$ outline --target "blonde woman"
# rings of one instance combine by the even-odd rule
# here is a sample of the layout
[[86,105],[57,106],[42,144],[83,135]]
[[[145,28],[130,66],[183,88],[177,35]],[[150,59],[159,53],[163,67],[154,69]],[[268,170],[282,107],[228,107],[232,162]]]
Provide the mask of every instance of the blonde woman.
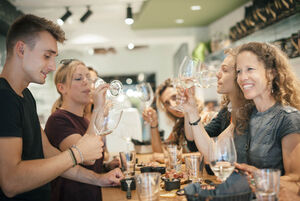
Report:
[[[84,109],[90,102],[92,81],[90,76],[90,72],[83,62],[76,60],[63,60],[55,75],[55,84],[60,97],[53,106],[52,113],[46,124],[45,130],[51,144],[61,150],[67,149],[81,139],[84,133],[93,126],[84,116]],[[87,164],[80,164],[84,167],[94,172],[94,178],[90,178],[95,181],[94,185],[85,184],[58,177],[52,184],[52,200],[58,201],[77,200],[102,200],[101,190],[98,186],[118,185],[120,180],[123,176],[119,168],[115,169],[105,174],[99,174],[104,172],[103,160],[103,158],[96,160],[93,165]],[[105,95],[108,85],[103,85],[96,88],[93,96],[94,110],[95,112],[103,109],[105,101]]]

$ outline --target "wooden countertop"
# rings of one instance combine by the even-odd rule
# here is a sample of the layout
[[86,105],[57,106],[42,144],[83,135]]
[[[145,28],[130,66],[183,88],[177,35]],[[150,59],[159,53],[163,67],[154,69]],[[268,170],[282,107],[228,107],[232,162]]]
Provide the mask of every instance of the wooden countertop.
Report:
[[[126,198],[126,192],[121,190],[121,188],[119,187],[102,187],[102,195],[103,201],[118,201],[129,200],[127,199]],[[180,196],[176,195],[176,190],[170,191],[166,191],[162,189],[160,192],[160,201],[186,201],[186,197],[184,196]],[[137,156],[139,163],[143,162],[146,163],[152,160],[152,154],[137,154]],[[128,199],[131,201],[138,201],[138,197],[136,191],[137,190],[132,190],[132,199]],[[166,196],[172,196],[170,197],[164,197]]]

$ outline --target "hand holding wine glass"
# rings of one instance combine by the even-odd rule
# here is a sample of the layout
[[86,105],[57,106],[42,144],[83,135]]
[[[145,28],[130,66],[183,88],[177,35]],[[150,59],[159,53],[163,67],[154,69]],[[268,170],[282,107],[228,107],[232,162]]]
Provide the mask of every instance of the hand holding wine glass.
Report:
[[184,90],[192,87],[196,85],[197,85],[197,74],[199,70],[198,69],[198,62],[194,60],[187,56],[183,59],[183,60],[180,66],[178,74],[178,79],[174,79],[173,81],[173,85],[176,89],[177,90],[176,101],[176,106],[172,106],[172,108],[178,111],[183,112],[184,110],[183,105],[186,100],[185,99],[184,94]]
[[149,108],[145,108],[145,110],[144,110],[142,115],[144,120],[148,123],[149,123],[151,127],[156,127],[158,125],[158,121],[157,112],[151,107],[147,107]]
[[227,136],[229,137],[224,137],[219,139],[218,137],[212,138],[212,140],[210,148],[210,166],[213,171],[218,178],[219,179],[223,182],[230,176],[233,171],[235,167],[236,157],[237,159],[235,146],[233,140],[232,136]]
[[[110,82],[107,95],[109,97],[117,97],[122,91],[123,87],[122,83],[118,80],[114,80]],[[107,83],[103,80],[104,79],[98,78],[95,83],[95,88],[99,88],[97,87],[99,86]]]

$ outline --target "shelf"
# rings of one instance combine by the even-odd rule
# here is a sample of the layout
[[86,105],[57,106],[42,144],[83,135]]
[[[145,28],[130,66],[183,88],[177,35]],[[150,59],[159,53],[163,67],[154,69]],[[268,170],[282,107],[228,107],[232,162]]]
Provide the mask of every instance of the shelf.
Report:
[[[290,37],[293,33],[297,33],[300,29],[300,13],[296,13],[296,14],[282,20],[278,22],[268,26],[249,35],[237,41],[233,42],[230,46],[231,47],[235,47],[239,45],[253,41],[260,42],[271,42],[284,38]],[[224,57],[223,49],[215,52],[207,56],[205,60],[209,62],[209,61],[216,60],[223,60],[225,56]]]

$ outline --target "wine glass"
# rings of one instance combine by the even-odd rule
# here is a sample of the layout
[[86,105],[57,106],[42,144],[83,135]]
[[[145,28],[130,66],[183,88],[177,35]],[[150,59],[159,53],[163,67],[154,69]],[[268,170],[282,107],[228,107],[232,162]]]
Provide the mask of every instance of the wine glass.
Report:
[[199,63],[198,66],[197,71],[198,69],[197,76],[197,77],[199,81],[199,85],[198,86],[202,88],[208,88],[213,86],[217,86],[217,75],[216,77],[217,72],[216,67],[215,69],[214,65],[208,65],[204,63]]
[[[116,97],[120,94],[122,93],[123,86],[121,82],[118,80],[114,80],[110,82],[109,87],[107,94],[108,97]],[[95,83],[95,88],[96,88],[101,85],[106,83],[103,79],[99,78],[98,78]]]
[[185,56],[180,66],[178,74],[178,79],[173,79],[173,85],[176,89],[177,91],[176,100],[176,105],[172,107],[171,105],[172,109],[182,112],[184,111],[183,106],[184,101],[185,103],[185,98],[183,92],[181,92],[185,89],[193,87],[191,86],[196,86],[198,82],[197,77],[197,73],[199,72],[198,67],[199,69],[198,62],[194,60],[187,56]]
[[141,83],[137,85],[136,84],[136,88],[139,93],[139,97],[140,99],[144,104],[145,108],[146,108],[150,107],[152,103],[154,98],[154,94],[151,86],[150,83]]
[[220,138],[216,137],[212,138],[212,142],[210,148],[210,166],[216,176],[223,182],[230,176],[233,171],[235,167],[234,163],[236,162],[236,151],[233,139],[231,136],[227,137]]
[[198,83],[197,78],[197,74],[199,66],[197,61],[190,58],[191,57],[186,56],[183,60],[180,66],[178,76],[181,86],[186,89],[186,88],[190,88]]
[[95,119],[94,126],[95,130],[97,135],[104,136],[112,133],[117,127],[120,121],[123,114],[123,108],[122,103],[117,100],[108,100],[105,105],[104,108],[104,115],[102,112],[98,112]]

